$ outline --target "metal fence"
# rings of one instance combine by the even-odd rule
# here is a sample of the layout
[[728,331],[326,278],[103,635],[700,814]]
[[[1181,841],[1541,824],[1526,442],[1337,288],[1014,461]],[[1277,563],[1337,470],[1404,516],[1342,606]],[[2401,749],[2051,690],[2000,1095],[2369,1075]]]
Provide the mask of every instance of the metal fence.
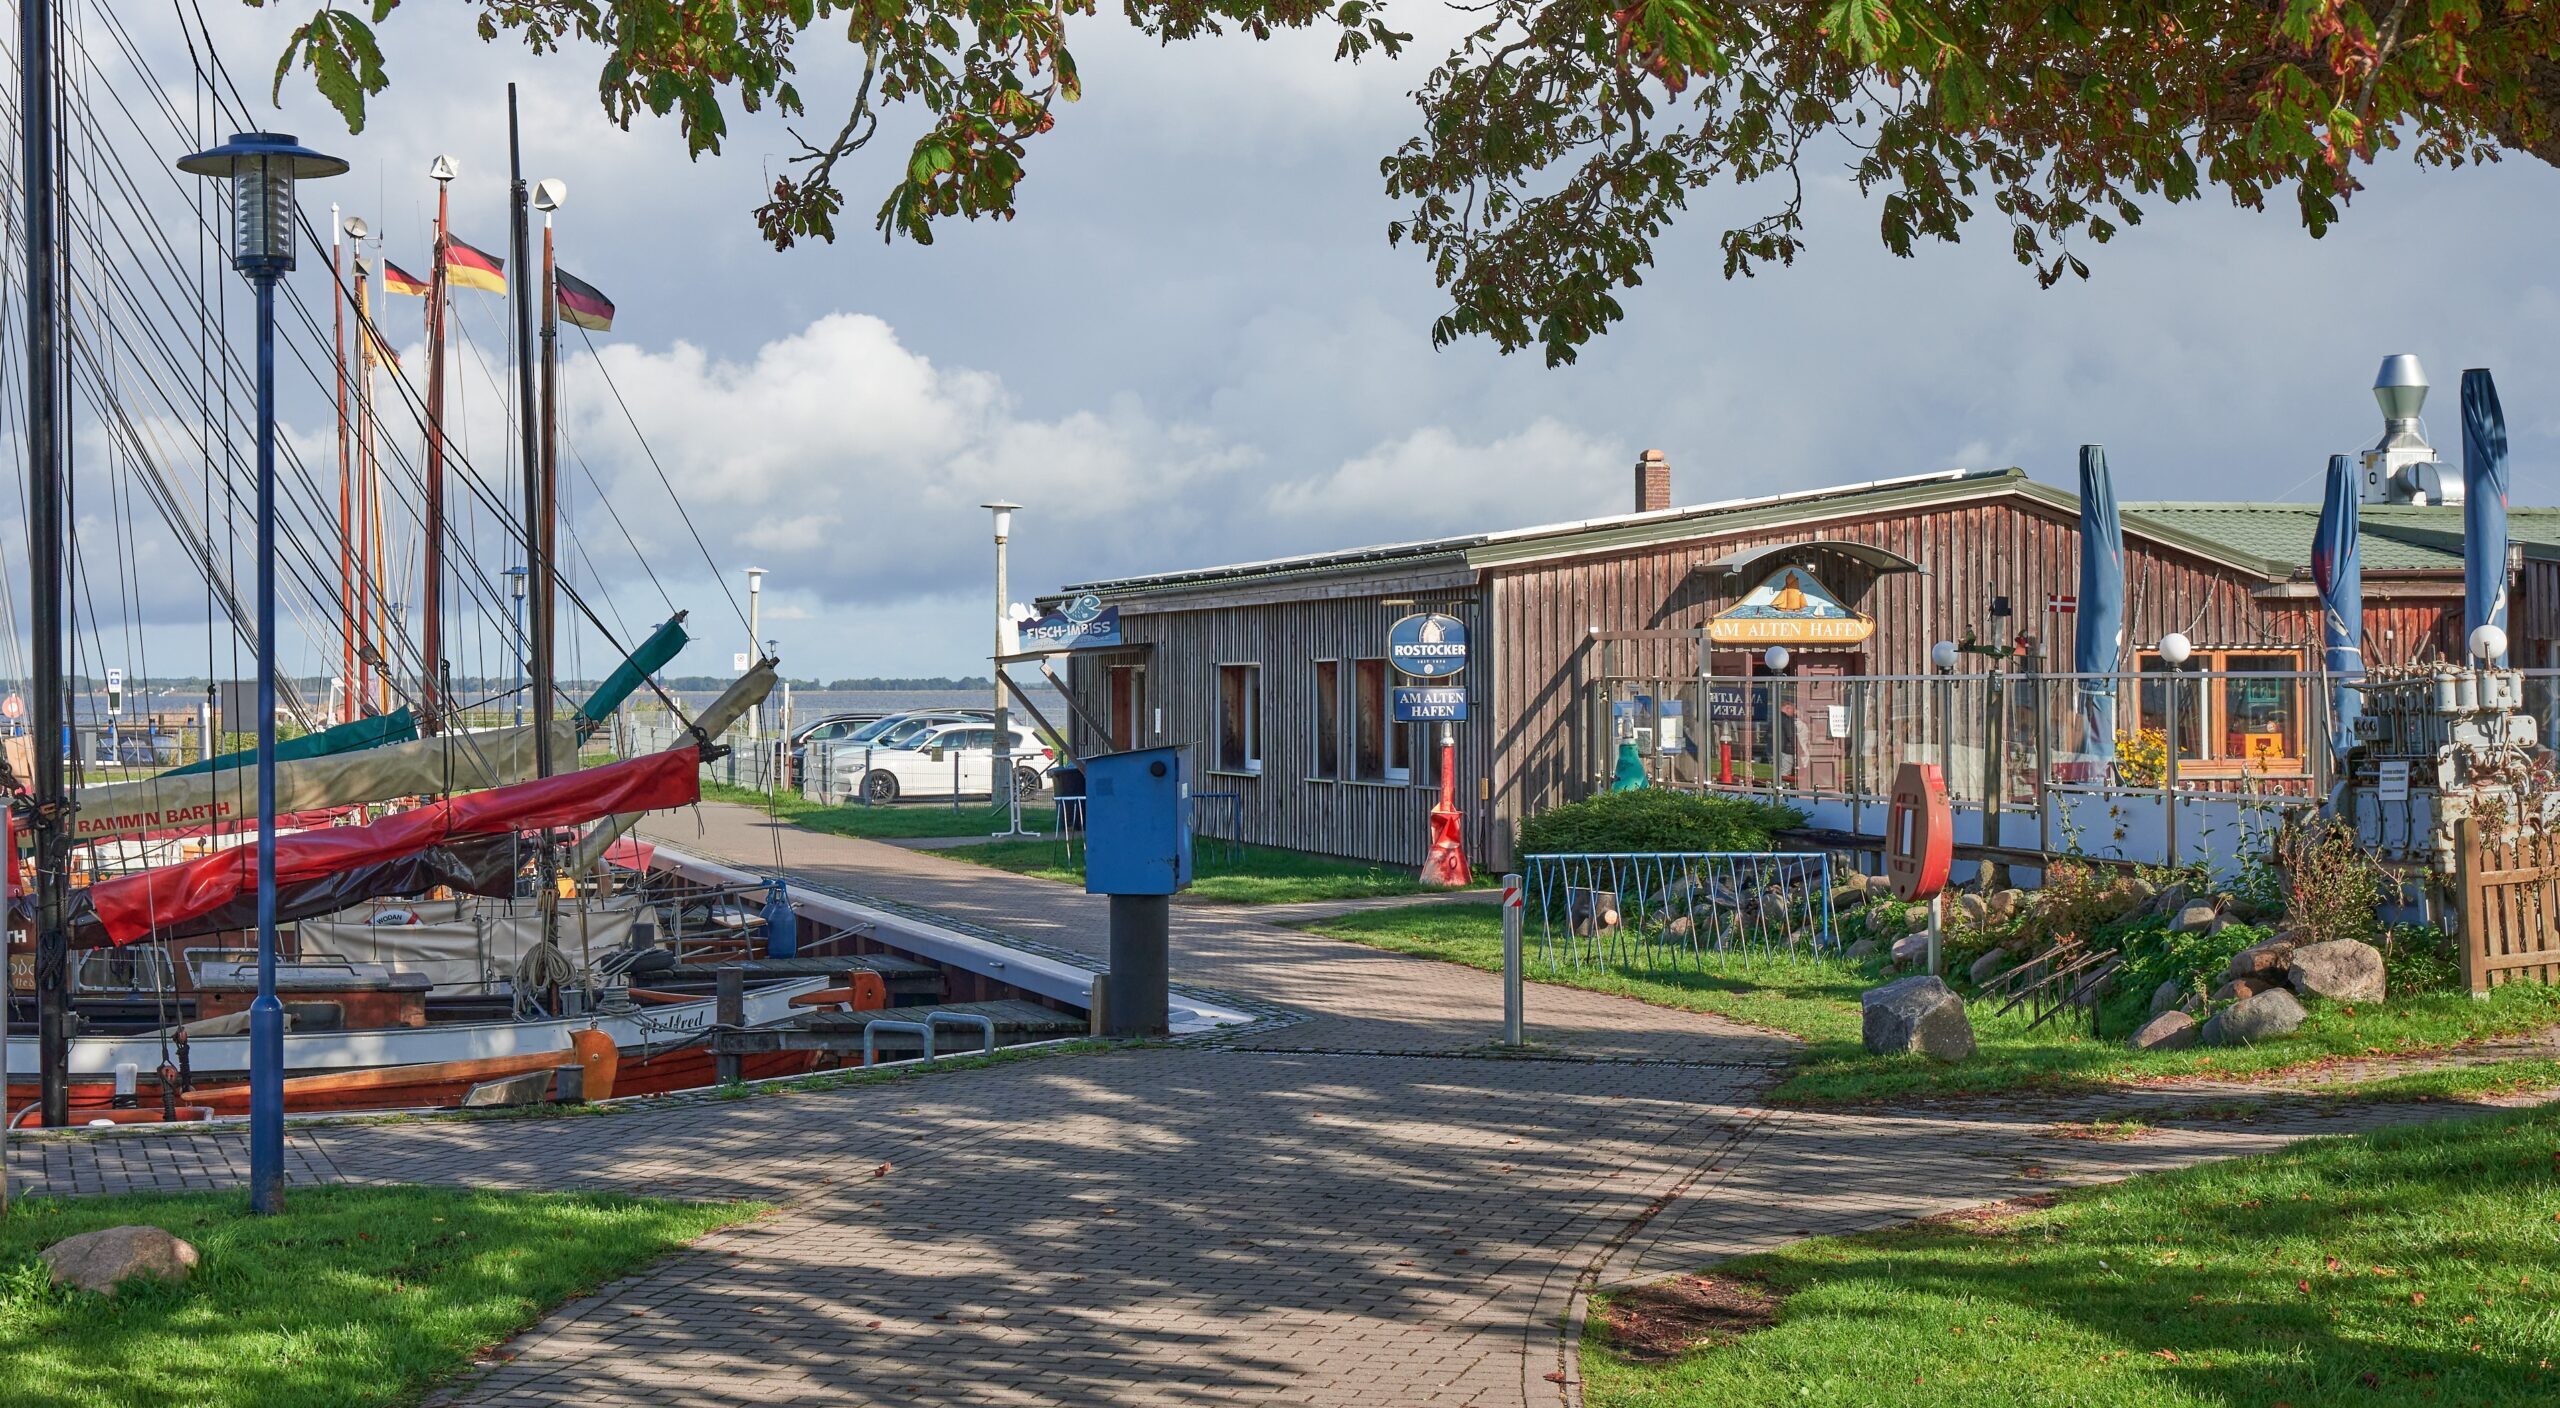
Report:
[[1824,853],[1666,852],[1537,855],[1527,858],[1522,882],[1527,923],[1536,927],[1536,962],[1570,969],[1632,967],[1655,971],[1703,970],[1742,958],[1829,956],[1839,949],[1831,900],[1831,859]]

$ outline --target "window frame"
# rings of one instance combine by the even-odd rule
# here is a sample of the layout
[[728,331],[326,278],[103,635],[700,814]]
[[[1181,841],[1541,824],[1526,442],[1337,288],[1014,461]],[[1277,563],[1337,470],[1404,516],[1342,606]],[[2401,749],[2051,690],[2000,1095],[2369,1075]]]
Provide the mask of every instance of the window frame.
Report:
[[[1265,772],[1265,761],[1263,744],[1262,665],[1259,661],[1221,661],[1214,665],[1217,688],[1215,710],[1217,752],[1212,774],[1258,778]],[[1246,684],[1240,694],[1244,718],[1238,739],[1243,757],[1231,763],[1227,751],[1229,702],[1227,683],[1230,672],[1244,672]]]
[[[2295,777],[2309,775],[2313,741],[2309,734],[2310,706],[2305,648],[2280,645],[2195,647],[2186,666],[2170,672],[2156,649],[2135,650],[2132,664],[2137,683],[2132,693],[2132,724],[2136,729],[2165,727],[2165,709],[2157,719],[2146,705],[2141,685],[2154,676],[2180,675],[2195,687],[2194,693],[2181,699],[2178,765],[2182,774],[2200,777]],[[2230,661],[2236,657],[2291,657],[2290,670],[2246,669],[2237,674],[2293,674],[2292,680],[2271,682],[2290,694],[2290,703],[2278,702],[2286,721],[2279,732],[2288,748],[2272,755],[2252,756],[2231,751],[2228,709],[2233,685]],[[2197,737],[2189,738],[2184,724],[2192,719]]]
[[[1390,658],[1380,657],[1354,657],[1351,775],[1345,780],[1364,785],[1400,787],[1412,785],[1410,732],[1416,725],[1398,723],[1393,719],[1392,694],[1398,679]],[[1361,712],[1371,699],[1368,683],[1373,665],[1376,682],[1377,767],[1371,772],[1363,755]]]
[[1310,689],[1313,706],[1310,719],[1311,745],[1307,775],[1309,781],[1337,782],[1344,780],[1342,696],[1344,689],[1340,657],[1318,657],[1311,661]]

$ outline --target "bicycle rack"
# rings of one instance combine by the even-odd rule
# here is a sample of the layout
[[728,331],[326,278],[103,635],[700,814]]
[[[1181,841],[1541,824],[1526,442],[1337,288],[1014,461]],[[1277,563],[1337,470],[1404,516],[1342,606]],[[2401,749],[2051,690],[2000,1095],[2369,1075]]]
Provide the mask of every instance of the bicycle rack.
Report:
[[[981,1053],[991,1055],[997,1051],[996,1027],[991,1017],[980,1014],[967,1014],[936,1011],[927,1014],[924,1020],[925,1025],[946,1024],[977,1027],[985,1040]],[[933,1059],[933,1047],[928,1040],[927,1059]]]
[[863,1043],[863,1064],[866,1068],[877,1064],[876,1048],[878,1034],[884,1030],[916,1035],[922,1039],[924,1061],[931,1062],[936,1055],[933,1029],[929,1022],[919,1022],[873,1019],[865,1025]]

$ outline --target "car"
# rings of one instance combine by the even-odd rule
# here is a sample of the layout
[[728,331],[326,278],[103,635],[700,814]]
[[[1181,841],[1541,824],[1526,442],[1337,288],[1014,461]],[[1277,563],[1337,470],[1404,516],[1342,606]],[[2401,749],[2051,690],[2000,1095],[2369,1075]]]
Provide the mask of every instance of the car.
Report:
[[[862,749],[891,746],[889,736],[912,737],[932,726],[992,717],[987,711],[941,709],[905,711],[882,715],[837,715],[810,726],[804,737],[794,743],[794,773],[806,766],[806,751],[811,744],[831,747],[838,771],[845,767],[844,758],[859,755]],[[831,735],[823,733],[833,721],[857,717],[863,720]]]
[[[993,794],[996,732],[990,720],[970,720],[936,725],[909,739],[906,747],[876,748],[865,754],[840,755],[834,778],[872,804],[890,803],[906,797],[950,797]],[[1030,728],[1010,727],[1016,795],[1037,796],[1056,755]]]
[[793,733],[790,740],[791,760],[795,775],[805,764],[806,751],[809,745],[841,742],[891,716],[872,712],[828,714],[802,726]]

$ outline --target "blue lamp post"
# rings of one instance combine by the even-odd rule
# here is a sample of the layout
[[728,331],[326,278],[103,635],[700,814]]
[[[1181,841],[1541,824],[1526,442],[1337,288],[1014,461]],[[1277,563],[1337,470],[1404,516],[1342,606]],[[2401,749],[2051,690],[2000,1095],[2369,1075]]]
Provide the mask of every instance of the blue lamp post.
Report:
[[176,164],[182,172],[229,179],[234,267],[254,286],[257,322],[256,595],[257,635],[257,851],[258,993],[250,1012],[251,1207],[258,1214],[280,1212],[283,1192],[283,1012],[276,994],[275,765],[275,703],[276,699],[274,301],[277,280],[295,266],[296,181],[344,174],[349,163],[302,147],[289,134],[237,133],[224,145],[183,158]]

